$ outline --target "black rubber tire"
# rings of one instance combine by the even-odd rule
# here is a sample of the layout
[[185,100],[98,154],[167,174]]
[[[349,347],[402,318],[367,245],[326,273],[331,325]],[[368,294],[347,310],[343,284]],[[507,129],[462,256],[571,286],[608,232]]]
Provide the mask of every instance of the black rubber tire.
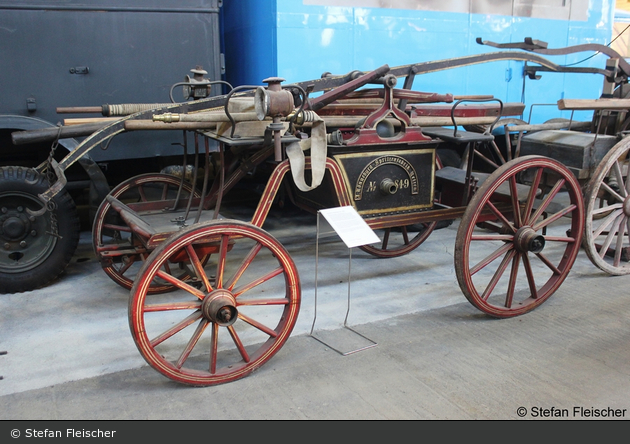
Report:
[[51,214],[47,211],[42,216],[31,216],[25,209],[36,211],[44,207],[38,196],[49,188],[47,178],[32,168],[8,166],[0,169],[0,293],[16,293],[33,290],[48,285],[62,274],[70,262],[78,244],[80,232],[80,222],[74,202],[66,190],[60,192],[52,199],[56,206],[54,213],[56,217],[58,237],[52,236]]

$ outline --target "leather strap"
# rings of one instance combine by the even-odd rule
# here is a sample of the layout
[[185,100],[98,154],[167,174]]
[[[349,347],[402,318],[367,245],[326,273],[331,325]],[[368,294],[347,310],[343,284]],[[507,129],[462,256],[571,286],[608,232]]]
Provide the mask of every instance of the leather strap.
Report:
[[[327,141],[326,126],[324,120],[313,112],[315,116],[311,130],[311,137],[298,142],[293,142],[286,147],[286,151],[289,161],[293,178],[295,183],[299,190],[307,192],[316,188],[321,184],[325,171],[327,152]],[[304,151],[310,150],[311,166],[312,176],[311,185],[307,185],[304,177],[305,167],[305,160]]]

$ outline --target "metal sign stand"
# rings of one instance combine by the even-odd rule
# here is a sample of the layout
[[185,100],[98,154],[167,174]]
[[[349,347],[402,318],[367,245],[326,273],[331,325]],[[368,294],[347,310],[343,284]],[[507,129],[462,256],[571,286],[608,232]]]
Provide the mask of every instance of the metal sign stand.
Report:
[[320,211],[317,212],[317,227],[316,250],[315,286],[315,303],[314,316],[310,334],[311,337],[342,355],[345,356],[371,348],[379,344],[353,329],[347,325],[347,322],[350,310],[351,267],[352,259],[352,247],[348,248],[349,253],[348,282],[347,308],[343,326],[343,328],[348,330],[364,339],[368,341],[369,345],[348,351],[342,351],[326,342],[320,338],[316,337],[313,333],[317,317],[317,294],[318,273],[319,251],[320,219]]
[[[7,353],[7,351],[0,351],[0,355],[6,355]],[[0,376],[0,380],[4,379],[4,377],[2,376]]]

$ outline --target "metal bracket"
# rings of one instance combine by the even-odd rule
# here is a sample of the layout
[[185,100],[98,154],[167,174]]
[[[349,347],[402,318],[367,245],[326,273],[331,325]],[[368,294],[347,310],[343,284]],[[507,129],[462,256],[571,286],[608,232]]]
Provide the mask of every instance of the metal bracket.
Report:
[[530,37],[525,37],[524,42],[510,43],[497,43],[490,41],[483,41],[480,37],[476,38],[476,42],[481,45],[491,46],[498,48],[505,48],[527,50],[547,49],[549,43],[539,40],[535,40]]

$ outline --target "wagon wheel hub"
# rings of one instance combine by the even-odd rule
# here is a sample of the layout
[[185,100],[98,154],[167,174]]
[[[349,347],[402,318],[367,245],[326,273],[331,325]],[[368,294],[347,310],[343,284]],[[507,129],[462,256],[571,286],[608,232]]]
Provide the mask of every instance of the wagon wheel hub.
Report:
[[515,247],[518,251],[522,252],[526,252],[539,253],[544,249],[545,245],[545,237],[537,233],[530,227],[521,227],[517,232],[515,236]]
[[231,325],[238,319],[238,311],[236,307],[236,301],[231,292],[225,289],[217,289],[208,294],[203,301],[201,309],[204,317],[210,321],[226,327]]
[[626,197],[623,204],[623,210],[625,215],[629,217],[630,217],[630,195]]

